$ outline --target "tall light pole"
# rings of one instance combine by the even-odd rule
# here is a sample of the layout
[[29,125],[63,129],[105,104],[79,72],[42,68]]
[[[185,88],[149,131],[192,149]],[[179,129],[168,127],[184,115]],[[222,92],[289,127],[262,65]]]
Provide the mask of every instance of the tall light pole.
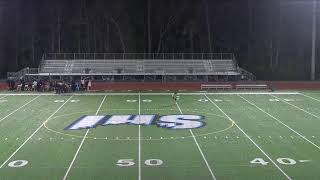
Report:
[[312,48],[311,65],[311,79],[312,81],[315,80],[315,73],[316,67],[315,69],[316,59],[316,49],[317,29],[317,0],[314,0],[313,5],[313,13],[312,30]]
[[151,17],[151,2],[152,1],[148,0],[148,52],[150,55],[152,51],[152,47],[151,32],[151,25],[150,23],[151,19],[150,15]]
[[208,4],[207,0],[202,1],[204,2],[206,16],[207,30],[208,36],[208,40],[209,52],[212,53],[212,49],[211,34],[210,21],[209,17],[209,13]]

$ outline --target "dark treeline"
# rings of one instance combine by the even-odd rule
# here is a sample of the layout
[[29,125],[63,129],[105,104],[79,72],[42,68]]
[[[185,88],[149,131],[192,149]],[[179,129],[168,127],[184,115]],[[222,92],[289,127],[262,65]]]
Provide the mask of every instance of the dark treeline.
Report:
[[[15,71],[25,67],[37,67],[43,54],[50,52],[73,53],[123,53],[141,53],[145,52],[160,53],[173,53],[232,52],[236,54],[237,59],[241,66],[254,73],[261,79],[291,79],[300,80],[309,79],[312,38],[312,14],[313,0],[160,0],[51,0],[0,0],[0,72]],[[317,52],[320,51],[319,44],[317,42]],[[318,29],[320,18],[318,9]],[[319,73],[320,65],[318,61],[317,68]]]

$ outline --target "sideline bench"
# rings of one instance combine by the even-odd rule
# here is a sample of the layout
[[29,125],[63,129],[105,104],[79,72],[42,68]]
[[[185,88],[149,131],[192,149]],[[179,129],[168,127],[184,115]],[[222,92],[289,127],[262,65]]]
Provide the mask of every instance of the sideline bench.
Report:
[[201,84],[201,90],[207,90],[211,89],[220,90],[218,89],[222,90],[231,89],[233,88],[231,84]]
[[264,90],[269,89],[269,86],[265,84],[237,84],[239,85],[235,85],[235,89],[238,90],[249,90],[247,89],[254,90]]

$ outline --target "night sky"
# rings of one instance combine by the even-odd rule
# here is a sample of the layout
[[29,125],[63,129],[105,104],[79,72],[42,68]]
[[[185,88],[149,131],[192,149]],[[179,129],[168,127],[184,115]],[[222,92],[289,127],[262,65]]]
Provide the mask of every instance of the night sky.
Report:
[[[44,53],[58,52],[65,53],[141,53],[145,52],[160,53],[177,53],[228,52],[235,53],[240,66],[256,74],[259,79],[304,80],[309,80],[312,39],[313,0],[148,0],[0,0],[0,70],[2,78],[7,71],[16,71],[25,67],[37,67]],[[320,31],[317,30],[317,76],[320,80],[320,45],[319,41]],[[317,16],[317,28],[320,29],[320,1],[318,1]],[[150,31],[148,31],[148,15],[150,15]],[[151,37],[149,42],[148,35]]]

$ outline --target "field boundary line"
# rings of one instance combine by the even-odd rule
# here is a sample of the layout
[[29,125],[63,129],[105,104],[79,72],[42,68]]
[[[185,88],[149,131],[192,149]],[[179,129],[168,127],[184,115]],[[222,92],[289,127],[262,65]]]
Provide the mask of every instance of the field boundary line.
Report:
[[318,149],[320,150],[320,147],[310,140],[295,130],[291,128],[291,127],[284,123],[280,120],[267,112],[261,108],[257,106],[257,105],[252,102],[251,102],[245,98],[239,95],[238,96],[240,97],[248,103],[255,107],[272,118],[280,123],[296,134],[314,146]]
[[13,152],[11,156],[9,156],[9,157],[5,162],[4,161],[0,167],[0,169],[17,153],[37,132],[43,127],[45,123],[49,121],[65,104],[74,96],[72,96],[68,98],[67,101],[66,101],[53,113],[35,130],[24,142],[24,143],[19,146],[16,150],[16,151]]
[[[138,180],[141,180],[141,125],[138,126],[139,131],[138,136],[138,145],[139,143],[138,147],[139,145],[138,150],[138,167],[139,171],[138,176]],[[141,96],[139,91],[139,123],[140,123],[141,107]]]
[[7,115],[0,119],[0,123],[1,122],[13,114],[26,106],[41,96],[42,95],[38,95],[38,96],[29,101],[18,108],[13,111]]
[[[63,180],[66,180],[73,165],[78,155],[85,140],[90,130],[91,129],[87,129],[87,130],[77,150],[67,170],[63,178]],[[106,98],[106,94],[103,99],[100,104],[100,105],[97,110],[95,114],[96,115],[98,114]]]
[[311,96],[307,95],[303,94],[305,93],[300,93],[300,95],[307,97],[316,101],[320,102],[320,100]]
[[[274,165],[288,180],[292,180],[290,176],[280,168],[266,152],[251,138],[236,122],[234,122],[235,126],[252,142],[267,158],[274,164]],[[206,95],[204,96],[217,108],[230,120],[233,121],[230,117],[215,103]]]
[[310,115],[319,119],[320,119],[320,117],[316,115],[301,108],[293,104],[283,100],[282,98],[272,95],[269,95],[275,98],[279,99],[283,102],[287,104],[293,106],[291,107],[295,107],[295,108],[300,110]]
[[[189,131],[190,132],[197,147],[207,167],[213,180],[216,180],[216,178],[206,158],[196,138],[194,135],[193,131],[190,128]],[[183,113],[178,103],[177,102],[176,100],[175,102],[180,112],[180,114],[184,114]]]
[[[248,95],[272,95],[270,94],[279,95],[298,95],[302,93],[296,92],[188,92],[179,92],[180,95],[206,95],[204,94],[213,95],[235,95],[239,94]],[[66,95],[81,96],[99,96],[108,95],[115,96],[130,95],[135,96],[139,95],[139,93],[133,93],[135,92],[129,93],[109,93],[105,92],[107,93],[67,93],[63,94],[45,93],[23,93],[17,94],[19,93],[4,94],[0,94],[0,95],[15,96],[33,96],[37,95],[56,96]],[[140,94],[145,95],[166,95],[170,96],[173,94],[169,92],[165,93],[158,92],[160,93],[154,92],[156,93],[140,93]]]

